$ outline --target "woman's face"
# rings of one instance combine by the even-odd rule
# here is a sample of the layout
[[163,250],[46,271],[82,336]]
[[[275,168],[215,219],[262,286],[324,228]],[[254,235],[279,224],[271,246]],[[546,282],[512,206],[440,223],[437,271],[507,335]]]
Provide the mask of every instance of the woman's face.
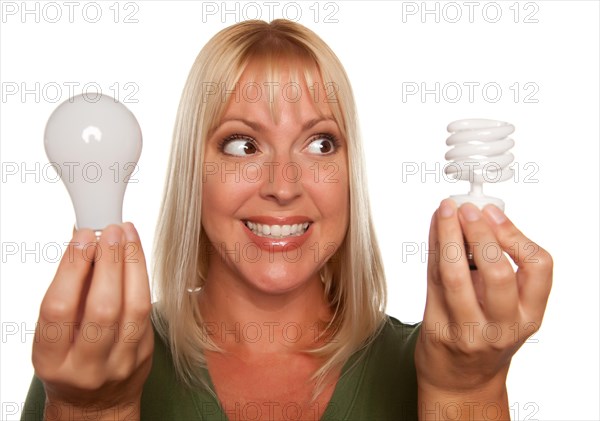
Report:
[[[319,77],[311,89],[318,89],[314,101],[305,84],[293,83],[286,72],[275,82],[264,80],[260,66],[248,66],[234,92],[228,92],[226,111],[207,141],[203,171],[202,225],[212,246],[210,250],[208,282],[234,281],[262,292],[274,294],[288,292],[311,281],[317,282],[319,270],[341,244],[346,233],[349,219],[349,195],[347,161],[347,146],[326,102],[327,94]],[[269,103],[273,100],[268,91],[274,86],[280,86],[275,92],[277,123],[272,120]]]

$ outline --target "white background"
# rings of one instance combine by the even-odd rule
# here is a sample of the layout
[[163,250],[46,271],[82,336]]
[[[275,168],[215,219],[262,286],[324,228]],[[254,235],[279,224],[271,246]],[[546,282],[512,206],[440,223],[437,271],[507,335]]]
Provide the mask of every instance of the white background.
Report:
[[[406,322],[420,321],[424,307],[426,272],[421,253],[427,240],[430,216],[442,198],[467,191],[466,183],[448,183],[438,172],[412,174],[409,168],[438,169],[444,164],[446,124],[459,118],[484,117],[508,121],[516,125],[514,152],[519,172],[515,180],[486,187],[487,192],[505,199],[508,216],[531,238],[551,252],[555,261],[554,284],[542,330],[514,357],[508,382],[513,419],[548,420],[598,420],[598,279],[599,3],[594,1],[474,2],[470,7],[464,2],[352,2],[302,2],[289,6],[275,1],[273,17],[295,18],[297,9],[302,13],[299,21],[316,31],[334,49],[346,67],[354,87],[365,146],[374,219],[385,260],[389,291],[388,312]],[[1,296],[2,341],[1,358],[1,419],[17,419],[32,375],[30,352],[39,303],[56,270],[56,245],[69,240],[74,221],[70,200],[62,183],[51,180],[52,173],[43,171],[47,160],[43,147],[43,129],[52,110],[69,96],[69,86],[78,83],[73,92],[78,95],[86,83],[98,84],[104,93],[118,97],[135,113],[144,132],[144,146],[135,183],[128,186],[123,216],[138,226],[147,254],[151,249],[176,109],[187,73],[199,49],[220,29],[261,11],[264,20],[270,20],[268,4],[257,2],[258,8],[227,2],[232,13],[221,16],[222,2],[208,4],[218,14],[204,14],[202,2],[139,1],[135,2],[75,2],[72,18],[65,3],[26,2],[33,14],[23,14],[22,2],[2,3],[1,60],[2,243]],[[414,87],[433,90],[425,96],[407,94]],[[470,99],[468,83],[477,84]],[[34,91],[22,98],[23,88]],[[103,13],[95,24],[96,9]],[[457,101],[456,85],[463,89]]]

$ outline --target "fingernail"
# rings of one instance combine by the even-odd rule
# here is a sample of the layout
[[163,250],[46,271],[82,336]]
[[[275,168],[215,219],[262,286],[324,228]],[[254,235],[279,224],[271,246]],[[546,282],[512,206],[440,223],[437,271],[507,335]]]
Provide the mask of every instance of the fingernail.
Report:
[[507,219],[503,211],[501,210],[497,207],[493,205],[489,205],[484,208],[484,212],[486,212],[496,224],[500,224],[504,222]]
[[454,213],[454,206],[455,206],[453,201],[449,199],[444,199],[441,203],[439,209],[440,216],[444,218],[448,218],[452,216]]
[[469,203],[464,203],[466,204],[461,205],[459,211],[461,214],[467,221],[472,222],[476,221],[480,219],[481,213],[479,209],[474,205]]
[[135,242],[137,241],[139,237],[137,231],[135,227],[132,223],[128,222],[123,224],[123,228],[125,233],[126,241],[129,242]]

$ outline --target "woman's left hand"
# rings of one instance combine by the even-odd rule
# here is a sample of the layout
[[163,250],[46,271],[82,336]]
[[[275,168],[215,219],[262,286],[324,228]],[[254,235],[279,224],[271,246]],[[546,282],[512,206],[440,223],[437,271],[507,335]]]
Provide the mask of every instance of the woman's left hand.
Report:
[[[486,206],[482,212],[472,204],[464,204],[458,209],[452,200],[446,198],[432,217],[429,241],[427,301],[415,358],[419,388],[420,419],[429,419],[436,412],[437,419],[478,419],[490,416],[495,419],[509,419],[505,382],[511,358],[528,337],[537,331],[541,324],[552,283],[552,258],[546,251],[523,235],[499,209],[492,205]],[[477,269],[470,270],[466,255],[465,241],[471,249]],[[517,264],[518,270],[514,270],[506,254]],[[495,418],[497,410],[501,415]]]

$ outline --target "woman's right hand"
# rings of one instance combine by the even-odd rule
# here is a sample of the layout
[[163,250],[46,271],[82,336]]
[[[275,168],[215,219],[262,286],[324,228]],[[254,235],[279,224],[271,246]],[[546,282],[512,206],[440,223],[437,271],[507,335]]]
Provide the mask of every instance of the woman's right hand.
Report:
[[144,383],[151,369],[154,340],[150,318],[151,301],[146,263],[138,234],[131,222],[105,228],[98,242],[92,230],[82,229],[76,232],[61,261],[56,274],[42,302],[33,347],[33,363],[37,377],[43,382],[46,394],[45,419],[139,420],[140,399]]

